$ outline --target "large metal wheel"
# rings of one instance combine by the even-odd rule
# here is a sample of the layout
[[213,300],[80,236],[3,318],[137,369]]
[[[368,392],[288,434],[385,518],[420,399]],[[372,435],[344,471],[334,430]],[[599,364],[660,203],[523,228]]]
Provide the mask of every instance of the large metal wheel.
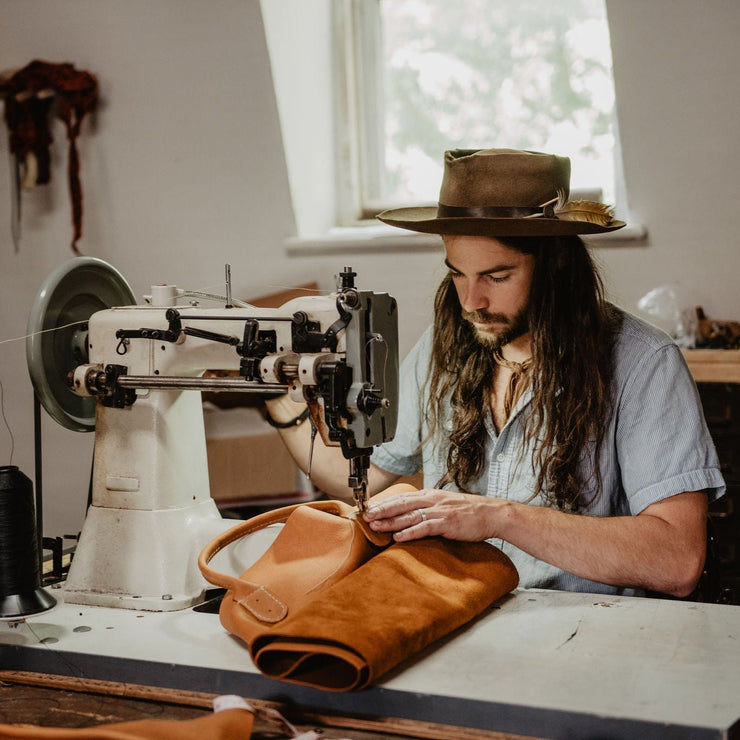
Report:
[[113,307],[136,304],[136,298],[126,279],[113,267],[101,259],[90,257],[78,257],[64,263],[46,278],[31,308],[28,323],[26,349],[28,370],[36,393],[42,405],[52,418],[65,428],[82,432],[93,431],[95,427],[95,402],[93,398],[78,396],[68,386],[68,376],[77,366],[88,362],[88,320],[93,313]]

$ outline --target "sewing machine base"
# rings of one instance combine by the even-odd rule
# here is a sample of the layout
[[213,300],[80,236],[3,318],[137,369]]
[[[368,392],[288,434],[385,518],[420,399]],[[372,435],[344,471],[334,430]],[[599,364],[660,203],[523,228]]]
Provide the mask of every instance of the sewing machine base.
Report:
[[238,522],[222,518],[213,500],[208,499],[186,507],[156,510],[121,509],[91,506],[88,511],[78,546],[75,552],[64,590],[64,598],[67,603],[74,604],[163,612],[185,609],[202,602],[206,591],[210,586],[203,578],[197,566],[198,555],[207,542]]

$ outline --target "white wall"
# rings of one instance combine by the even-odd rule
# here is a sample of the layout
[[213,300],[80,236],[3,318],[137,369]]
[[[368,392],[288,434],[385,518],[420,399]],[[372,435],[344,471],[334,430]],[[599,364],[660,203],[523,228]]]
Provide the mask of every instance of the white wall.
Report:
[[[172,282],[194,288],[220,287],[224,262],[231,262],[236,295],[248,296],[314,278],[328,291],[332,275],[347,263],[358,270],[362,287],[388,291],[399,299],[403,353],[428,320],[431,291],[440,272],[438,256],[427,250],[378,250],[359,254],[341,247],[322,253],[286,252],[283,239],[296,233],[291,191],[312,189],[317,210],[329,195],[322,191],[333,167],[324,150],[331,141],[321,83],[311,87],[313,73],[329,64],[326,41],[307,32],[310,21],[325,16],[325,0],[265,0],[269,32],[285,27],[283,54],[273,59],[276,73],[293,72],[305,80],[302,97],[281,99],[281,109],[289,118],[280,124],[259,0],[0,0],[0,70],[19,68],[35,58],[70,63],[98,75],[101,91],[100,111],[83,125],[80,147],[85,208],[83,252],[112,262],[142,295],[155,282]],[[651,0],[609,1],[626,171],[634,208],[651,234],[643,246],[599,247],[611,294],[630,309],[648,289],[665,282],[684,281],[711,316],[739,318],[734,278],[739,266],[734,220],[740,158],[735,131],[739,105],[734,76],[739,60],[740,3],[730,0]],[[0,340],[24,335],[28,310],[45,275],[70,257],[70,211],[65,179],[66,157],[63,128],[55,126],[53,185],[23,194],[23,241],[16,255],[10,237],[10,196],[7,158],[0,158]],[[92,436],[67,431],[45,418],[45,534],[56,535],[80,528],[88,485]],[[22,341],[0,343],[0,380],[4,386],[5,414],[15,437],[14,463],[33,475],[32,395]],[[314,179],[294,167],[294,155],[302,150],[319,161]],[[9,462],[11,440],[0,419],[0,464]],[[286,165],[282,134],[289,138],[290,169]],[[311,219],[311,205],[298,217]],[[285,50],[296,49],[292,63]],[[306,133],[301,145],[294,132]]]
[[[84,122],[79,144],[84,202],[84,235],[79,245],[83,253],[108,260],[126,276],[139,296],[153,283],[168,282],[194,288],[220,289],[226,261],[231,263],[235,295],[248,297],[316,278],[325,291],[333,287],[333,275],[348,263],[358,270],[361,287],[405,294],[413,302],[421,292],[413,276],[416,255],[401,255],[390,272],[387,259],[341,254],[299,257],[286,255],[282,242],[295,231],[286,167],[259,2],[253,0],[0,0],[0,70],[18,69],[34,59],[70,63],[99,77],[101,102],[97,114]],[[0,341],[24,335],[29,310],[44,278],[70,257],[71,220],[65,173],[67,161],[64,129],[59,123],[55,127],[53,184],[23,194],[23,234],[19,253],[15,255],[10,234],[10,195],[7,156],[0,158]],[[85,510],[93,436],[64,430],[43,413],[45,534],[51,536],[79,530]],[[24,341],[0,343],[0,381],[3,385],[5,415],[16,441],[12,462],[33,478],[33,397],[25,360]],[[11,439],[0,418],[0,464],[10,463]],[[5,125],[0,123],[0,141],[5,149]]]
[[736,278],[740,265],[740,233],[737,228],[737,205],[740,201],[740,143],[737,126],[740,119],[737,73],[740,62],[740,4],[733,0],[710,0],[700,3],[690,0],[607,0],[612,41],[619,121],[622,135],[624,162],[631,203],[650,233],[644,248],[599,250],[610,288],[618,301],[633,309],[637,300],[654,286],[664,283],[679,284],[688,306],[703,305],[709,317],[738,320],[740,312]]

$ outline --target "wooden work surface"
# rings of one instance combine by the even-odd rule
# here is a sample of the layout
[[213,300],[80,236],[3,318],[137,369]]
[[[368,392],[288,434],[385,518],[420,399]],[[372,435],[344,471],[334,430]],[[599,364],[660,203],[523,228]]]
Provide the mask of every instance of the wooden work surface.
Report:
[[704,349],[696,349],[692,350],[682,350],[695,382],[740,383],[740,350]]
[[[651,740],[658,738],[740,738],[740,610],[733,606],[549,591],[517,591],[498,602],[478,620],[419,654],[366,690],[335,694],[267,679],[256,671],[243,645],[224,631],[216,615],[192,610],[158,613],[63,604],[14,627],[0,624],[0,664],[9,670],[66,676],[83,688],[92,680],[208,694],[237,694],[251,701],[278,702],[299,712],[380,720],[387,718],[505,734],[574,740],[600,737]],[[357,629],[373,629],[371,622]],[[391,729],[380,736],[394,737]]]
[[[43,727],[82,728],[146,719],[184,721],[210,714],[214,695],[144,686],[14,671],[0,671],[0,722],[8,724],[35,724]],[[287,706],[275,702],[251,701],[255,708],[268,707],[278,711],[300,731],[318,730],[325,740],[386,740],[416,738],[431,740],[539,740],[518,735],[447,726],[417,721],[322,714]],[[251,740],[275,740],[290,736],[273,721],[256,716]]]

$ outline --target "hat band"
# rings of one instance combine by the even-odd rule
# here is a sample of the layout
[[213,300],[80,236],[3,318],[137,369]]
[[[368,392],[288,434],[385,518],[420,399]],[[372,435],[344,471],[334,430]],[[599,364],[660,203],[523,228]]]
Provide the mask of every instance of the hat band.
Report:
[[496,206],[472,206],[468,207],[458,206],[451,206],[439,203],[437,213],[438,218],[523,218],[530,217],[534,215],[542,215],[543,211],[542,207],[518,207]]

